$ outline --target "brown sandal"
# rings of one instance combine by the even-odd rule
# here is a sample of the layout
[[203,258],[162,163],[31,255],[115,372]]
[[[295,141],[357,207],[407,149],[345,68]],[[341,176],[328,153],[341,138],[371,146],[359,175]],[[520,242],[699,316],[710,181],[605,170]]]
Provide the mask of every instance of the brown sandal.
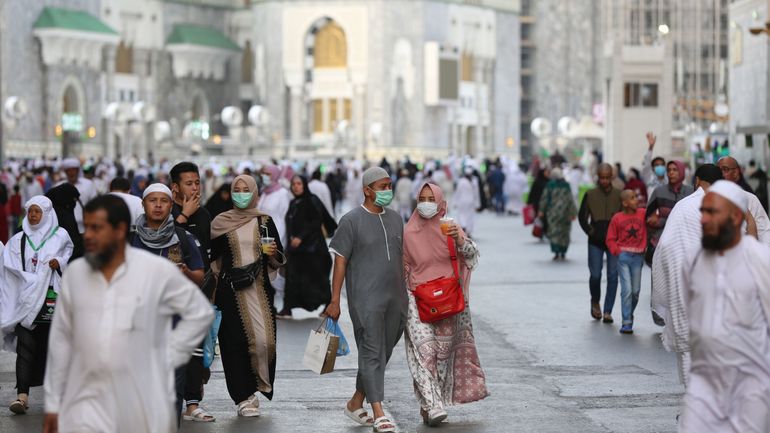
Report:
[[28,408],[28,403],[20,399],[16,399],[9,407],[9,410],[15,414],[25,414]]

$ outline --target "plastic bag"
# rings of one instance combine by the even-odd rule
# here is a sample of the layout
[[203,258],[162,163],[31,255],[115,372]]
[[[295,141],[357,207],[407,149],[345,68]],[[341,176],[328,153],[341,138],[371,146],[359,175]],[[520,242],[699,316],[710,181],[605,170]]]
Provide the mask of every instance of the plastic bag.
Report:
[[209,368],[213,362],[215,354],[215,348],[218,332],[221,324],[222,314],[220,310],[215,306],[213,306],[215,314],[215,317],[205,337],[203,348],[203,364],[205,368]]
[[326,319],[325,329],[332,334],[339,337],[339,344],[337,350],[337,356],[344,356],[350,354],[350,349],[345,337],[338,323],[329,318]]

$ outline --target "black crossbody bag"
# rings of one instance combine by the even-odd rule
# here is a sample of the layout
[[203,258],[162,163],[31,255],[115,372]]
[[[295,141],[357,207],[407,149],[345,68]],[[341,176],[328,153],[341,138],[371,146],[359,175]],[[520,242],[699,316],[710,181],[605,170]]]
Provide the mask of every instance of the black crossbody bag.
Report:
[[260,272],[261,261],[257,261],[249,265],[241,267],[235,267],[227,269],[221,272],[220,278],[225,286],[230,288],[235,291],[243,290],[252,286]]

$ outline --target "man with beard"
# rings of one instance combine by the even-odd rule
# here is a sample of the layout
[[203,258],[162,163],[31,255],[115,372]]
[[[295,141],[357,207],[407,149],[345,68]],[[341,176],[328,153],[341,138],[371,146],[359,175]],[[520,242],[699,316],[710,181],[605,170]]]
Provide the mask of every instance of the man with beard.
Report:
[[679,431],[686,433],[757,433],[770,431],[770,322],[770,250],[751,236],[743,236],[741,227],[749,205],[746,196],[738,185],[729,181],[716,181],[704,197],[701,205],[702,247],[689,262],[685,272],[685,302],[688,314],[692,352],[692,364]]
[[735,183],[740,186],[742,190],[741,194],[746,195],[748,209],[756,223],[758,238],[764,244],[770,246],[770,219],[760,201],[754,193],[747,190],[748,186],[743,177],[740,166],[735,158],[727,156],[722,158],[717,162],[717,166],[721,169],[724,179]]
[[[112,194],[94,198],[84,207],[85,257],[72,262],[64,276],[51,329],[45,384],[45,408],[44,433],[61,432],[171,433],[177,430],[173,409],[173,370],[187,362],[213,320],[213,310],[198,288],[167,259],[127,245],[131,215],[124,201]],[[171,325],[173,315],[178,315],[180,319],[173,331]]]

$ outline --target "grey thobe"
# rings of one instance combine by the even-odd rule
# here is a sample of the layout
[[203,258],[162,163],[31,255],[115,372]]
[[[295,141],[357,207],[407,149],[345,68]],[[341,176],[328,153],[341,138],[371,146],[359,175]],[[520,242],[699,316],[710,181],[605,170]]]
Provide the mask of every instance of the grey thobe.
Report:
[[403,275],[403,259],[402,255],[403,223],[401,217],[395,211],[386,208],[382,214],[373,214],[361,206],[343,216],[330,244],[330,251],[346,259],[346,293],[358,351],[358,371],[356,389],[365,392],[368,402],[380,402],[384,400],[384,384],[385,368],[395,346],[401,337],[405,326],[408,303]]

